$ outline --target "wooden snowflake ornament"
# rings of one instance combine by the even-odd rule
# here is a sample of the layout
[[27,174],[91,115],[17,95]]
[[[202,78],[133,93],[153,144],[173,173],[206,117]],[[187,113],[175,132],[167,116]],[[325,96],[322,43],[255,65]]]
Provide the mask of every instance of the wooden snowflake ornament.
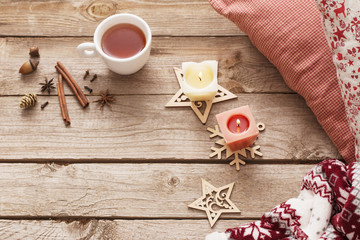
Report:
[[189,205],[188,207],[196,209],[205,211],[206,212],[211,228],[214,225],[222,213],[240,213],[240,211],[230,199],[230,197],[234,184],[233,183],[217,188],[213,186],[202,178],[202,196]]
[[[222,133],[221,133],[218,125],[215,125],[214,129],[210,128],[211,127],[207,128],[207,131],[211,132],[210,138],[219,137],[221,138],[219,140],[215,142],[216,144],[222,146],[220,147],[211,147],[212,153],[208,156],[210,156],[210,158],[217,156],[218,159],[221,159],[222,155],[222,152],[225,152],[225,158],[227,159],[234,155],[234,158],[230,163],[231,166],[235,164],[237,172],[238,171],[240,170],[240,164],[245,166],[246,162],[239,157],[241,156],[247,159],[249,153],[251,158],[254,159],[256,155],[257,156],[263,156],[263,155],[260,151],[260,146],[256,145],[249,147],[233,152],[227,145],[225,141]],[[260,132],[264,130],[265,130],[265,126],[262,122],[257,124],[258,129]]]
[[[205,124],[208,118],[212,105],[216,103],[232,99],[237,98],[237,96],[219,85],[218,86],[218,92],[213,100],[203,101],[197,101],[193,102],[189,100],[187,96],[183,92],[181,88],[171,99],[164,107],[191,107],[194,112],[203,124]],[[183,81],[182,70],[179,68],[174,68],[175,74],[177,78],[179,84],[181,87],[181,81]]]

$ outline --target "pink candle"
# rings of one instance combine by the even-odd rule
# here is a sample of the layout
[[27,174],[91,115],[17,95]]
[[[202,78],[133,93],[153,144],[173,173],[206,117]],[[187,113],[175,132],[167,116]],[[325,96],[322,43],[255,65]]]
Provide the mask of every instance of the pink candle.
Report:
[[259,134],[259,132],[254,118],[248,106],[244,106],[242,107],[236,108],[216,115],[216,118],[225,141],[231,150],[235,151],[251,146],[254,142]]

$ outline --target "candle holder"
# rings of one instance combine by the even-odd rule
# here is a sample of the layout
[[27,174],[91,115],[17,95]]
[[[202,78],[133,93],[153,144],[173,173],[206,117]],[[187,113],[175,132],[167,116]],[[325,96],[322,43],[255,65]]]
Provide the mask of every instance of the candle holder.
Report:
[[221,131],[223,133],[224,139],[227,144],[232,151],[236,151],[250,146],[255,142],[259,133],[255,120],[252,114],[248,105],[246,105],[217,114],[216,117],[218,123]]
[[[214,129],[209,127],[208,126],[207,131],[211,133],[210,136],[211,139],[216,137],[220,137],[220,140],[216,140],[216,144],[221,146],[219,147],[211,147],[212,153],[208,156],[211,158],[217,156],[218,159],[221,159],[223,151],[224,153],[225,151],[225,159],[228,159],[234,155],[234,159],[230,162],[230,166],[234,165],[236,166],[236,170],[239,171],[240,169],[240,165],[245,165],[246,163],[245,161],[240,158],[240,156],[247,158],[249,154],[252,159],[254,159],[256,155],[262,157],[263,155],[260,151],[260,146],[258,145],[252,145],[254,146],[244,148],[237,151],[232,151],[226,143],[224,139],[224,137],[221,131],[220,130],[218,125],[215,125]],[[265,130],[265,124],[263,123],[257,123],[257,127],[260,132],[261,132]]]
[[[201,122],[204,124],[206,123],[212,106],[215,103],[237,98],[237,96],[219,85],[218,84],[218,89],[216,95],[212,100],[202,101],[191,101],[185,94],[181,88],[171,99],[164,107],[191,107],[194,112]],[[183,81],[183,77],[182,70],[179,68],[174,67],[175,74],[177,79],[180,87]]]
[[215,96],[218,90],[217,72],[218,66],[218,61],[204,61],[200,63],[190,62],[186,62],[182,63],[182,73],[183,81],[181,81],[181,88],[186,96],[192,101],[203,101],[212,100]]

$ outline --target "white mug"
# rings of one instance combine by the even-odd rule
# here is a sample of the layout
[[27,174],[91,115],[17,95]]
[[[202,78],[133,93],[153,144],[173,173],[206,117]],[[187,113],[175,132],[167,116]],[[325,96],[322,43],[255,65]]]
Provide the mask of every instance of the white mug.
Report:
[[[78,45],[77,49],[80,56],[87,57],[94,57],[100,55],[110,70],[116,73],[123,75],[127,75],[132,74],[140,70],[144,66],[148,59],[150,54],[151,46],[151,42],[152,38],[151,31],[147,23],[142,19],[136,15],[123,13],[124,14],[119,14],[113,15],[107,18],[100,23],[95,30],[93,43],[87,42]],[[140,52],[133,56],[126,58],[118,58],[111,56],[107,55],[103,50],[101,46],[102,36],[107,30],[113,26],[121,23],[125,23],[132,24],[136,26],[144,33],[146,41],[145,47]]]

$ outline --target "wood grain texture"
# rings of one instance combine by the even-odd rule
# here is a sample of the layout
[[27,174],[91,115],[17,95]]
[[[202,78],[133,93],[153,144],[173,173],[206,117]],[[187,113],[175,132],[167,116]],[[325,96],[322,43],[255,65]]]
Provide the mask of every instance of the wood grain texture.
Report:
[[[341,157],[301,97],[288,88],[277,70],[250,42],[248,38],[231,22],[215,12],[206,0],[97,0],[51,1],[2,0],[0,4],[0,135],[0,239],[42,239],[47,240],[70,239],[139,239],[188,240],[203,239],[206,234],[242,224],[257,219],[280,203],[298,195],[302,178],[317,162],[326,158]],[[91,40],[95,28],[106,16],[124,12],[136,14],[148,22],[154,37],[149,61],[142,70],[132,76],[120,76],[110,72],[100,58],[80,58],[76,51],[77,44]],[[257,141],[264,156],[248,162],[239,172],[229,165],[230,160],[208,159],[217,139],[210,139],[206,128],[216,125],[215,114],[229,109],[249,104],[257,122],[265,122],[266,128]],[[186,61],[213,60],[219,60],[219,84],[238,95],[238,99],[214,105],[206,126],[202,125],[190,108],[165,108],[164,106],[179,89],[173,69]],[[117,97],[111,112],[107,107],[101,112],[95,102],[83,110],[66,84],[65,91],[72,127],[64,127],[55,90],[49,96],[40,92],[39,83],[57,76],[54,67],[57,61],[62,61],[83,89],[86,84],[95,90],[88,96],[91,102],[98,98],[97,93],[108,88]],[[189,204],[201,196],[201,177],[217,187],[236,182],[231,199],[242,212],[241,214],[223,214],[212,230],[204,212],[188,208]],[[19,67],[29,58],[28,49],[35,45],[40,47],[40,65],[35,73],[25,76],[18,74]],[[21,96],[29,92],[39,93],[38,103],[33,109],[21,110],[18,106]],[[81,79],[87,69],[99,78],[92,83]],[[39,105],[47,100],[50,104],[42,111]]]
[[207,0],[189,0],[185,1],[169,0],[124,0],[120,1],[102,0],[98,0],[50,1],[41,1],[3,0],[1,2],[0,15],[1,31],[0,35],[25,36],[92,36],[98,24],[105,18],[116,13],[130,13],[138,15],[147,21],[152,31],[153,35],[191,36],[237,35],[242,34],[240,30],[230,21],[218,14],[210,5]]
[[[54,67],[57,61],[61,61],[78,82],[96,88],[101,87],[110,89],[117,94],[174,94],[180,89],[172,67],[181,67],[181,63],[188,61],[219,60],[219,84],[234,93],[251,92],[258,92],[285,93],[292,92],[286,85],[276,68],[259,52],[253,47],[247,37],[233,37],[217,38],[201,37],[171,38],[157,37],[153,39],[151,56],[144,68],[134,75],[126,76],[120,76],[108,70],[100,57],[92,58],[81,58],[76,51],[77,44],[92,40],[88,38],[0,38],[0,63],[2,67],[0,74],[0,95],[21,95],[25,91],[35,91],[40,94],[40,88],[38,83],[43,81],[45,77],[57,79],[57,75]],[[29,75],[22,75],[18,73],[20,67],[28,58],[28,49],[34,45],[39,46],[41,57],[37,71]],[[84,72],[90,68],[90,77],[85,81],[83,80]],[[98,74],[98,79],[91,83],[89,81],[94,73]]]
[[[262,157],[248,162],[255,162],[259,160],[270,161],[318,161],[330,157],[339,157],[338,152],[320,126],[302,98],[295,94],[242,94],[236,99],[214,104],[206,126],[200,122],[190,108],[164,108],[171,95],[124,95],[116,96],[116,101],[113,105],[112,112],[108,107],[101,111],[96,103],[92,103],[84,110],[73,96],[67,96],[66,100],[70,117],[72,121],[71,127],[65,128],[61,116],[57,96],[42,96],[38,97],[39,104],[32,109],[24,110],[20,109],[18,105],[21,97],[1,97],[0,111],[2,115],[0,129],[1,134],[0,143],[0,161],[52,161],[56,160],[73,161],[115,161],[119,162],[146,161],[156,161],[217,162],[209,159],[210,148],[215,146],[215,139],[209,139],[210,133],[206,130],[208,126],[213,127],[216,123],[215,114],[240,106],[249,104],[256,121],[266,123],[266,129],[259,137],[256,143],[261,146]],[[49,104],[44,110],[40,110],[40,104],[49,100]],[[89,96],[90,103],[96,100],[98,96]]]
[[213,229],[210,228],[206,220],[113,220],[115,221],[103,220],[59,221],[53,221],[5,220],[0,220],[0,239],[28,240],[73,240],[77,239],[96,240],[126,240],[130,239],[145,240],[153,239],[170,240],[195,240],[204,239],[207,234],[215,231],[222,232],[231,227],[235,227],[250,221],[240,220],[228,220],[220,219]]
[[2,191],[0,202],[0,217],[16,217],[20,218],[39,217],[78,217],[137,218],[141,219],[152,218],[182,219],[186,218],[197,219],[207,219],[205,212],[188,208],[188,204],[202,196],[201,177],[218,188],[235,181],[231,197],[232,202],[243,212],[240,213],[223,214],[220,219],[251,219],[260,218],[264,212],[269,211],[277,205],[291,197],[296,197],[300,191],[301,180],[314,165],[301,165],[281,164],[277,165],[257,164],[245,166],[239,173],[226,164],[81,164],[60,165],[54,164],[8,164],[2,163],[0,167],[0,187]]

